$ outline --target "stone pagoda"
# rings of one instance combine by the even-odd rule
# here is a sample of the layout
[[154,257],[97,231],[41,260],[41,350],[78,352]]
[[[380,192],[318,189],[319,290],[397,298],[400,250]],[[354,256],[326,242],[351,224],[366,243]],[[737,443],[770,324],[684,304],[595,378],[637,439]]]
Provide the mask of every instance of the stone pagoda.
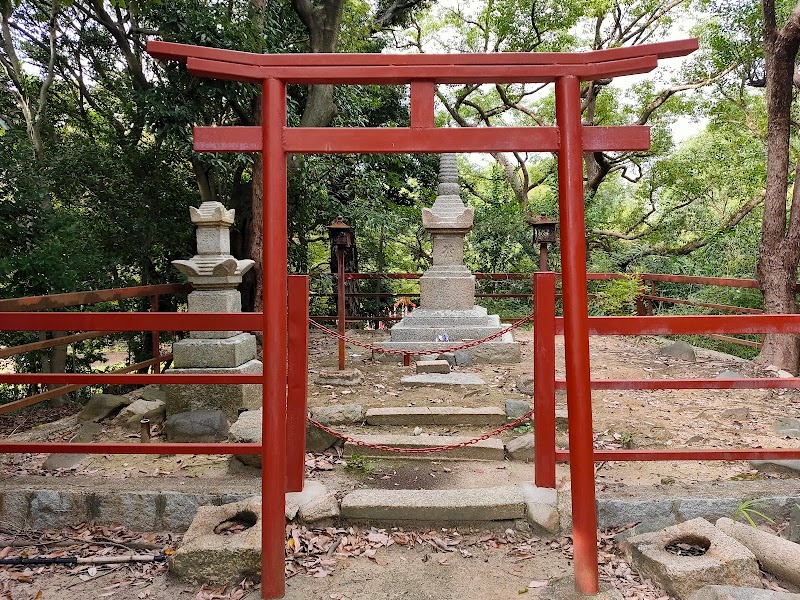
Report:
[[[230,253],[230,228],[234,221],[235,210],[227,210],[220,202],[203,202],[199,208],[190,207],[191,221],[196,226],[197,254],[189,260],[172,261],[176,268],[186,275],[194,290],[188,296],[188,312],[241,313],[241,295],[237,288],[244,274],[254,266],[254,260],[236,260]],[[192,331],[188,337],[173,344],[173,367],[166,373],[183,374],[231,374],[235,373],[258,374],[262,373],[262,363],[256,359],[256,336],[239,331]],[[229,420],[236,420],[239,408],[256,409],[261,405],[261,386],[256,384],[216,384],[212,385],[192,384],[182,385],[165,385],[167,415],[196,410],[221,410]]]
[[[422,224],[431,235],[433,244],[432,265],[420,279],[420,306],[391,328],[391,340],[381,345],[387,348],[413,350],[443,349],[459,345],[465,340],[482,339],[502,329],[499,316],[489,315],[484,307],[475,305],[475,278],[463,263],[465,235],[473,228],[473,208],[465,206],[460,198],[456,154],[442,154],[440,158],[440,178],[437,197],[431,209],[422,209]],[[475,359],[484,362],[520,362],[520,348],[510,332],[500,338],[469,349]]]

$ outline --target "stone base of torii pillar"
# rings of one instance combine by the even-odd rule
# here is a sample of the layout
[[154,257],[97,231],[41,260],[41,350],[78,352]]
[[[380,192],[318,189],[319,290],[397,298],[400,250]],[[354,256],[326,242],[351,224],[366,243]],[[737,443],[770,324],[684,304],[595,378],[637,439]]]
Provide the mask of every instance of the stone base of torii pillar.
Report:
[[[444,349],[459,345],[464,340],[479,340],[503,329],[498,315],[489,315],[485,308],[475,305],[475,278],[463,263],[464,236],[473,227],[473,208],[465,206],[460,199],[456,155],[445,154],[440,156],[440,180],[437,199],[431,209],[422,209],[423,226],[431,233],[433,244],[432,267],[420,278],[420,306],[391,328],[391,340],[380,345],[388,349],[419,350]],[[520,345],[513,340],[513,334],[509,332],[497,339],[469,349],[474,359],[481,362],[498,363],[512,363],[521,361]]]

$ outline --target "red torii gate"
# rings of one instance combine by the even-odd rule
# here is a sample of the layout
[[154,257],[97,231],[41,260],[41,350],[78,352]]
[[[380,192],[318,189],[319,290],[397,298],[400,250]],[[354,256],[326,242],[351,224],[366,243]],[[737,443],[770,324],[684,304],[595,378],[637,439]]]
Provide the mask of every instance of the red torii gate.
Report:
[[[584,594],[598,593],[597,544],[587,307],[583,155],[586,151],[647,150],[651,142],[648,126],[584,127],[581,122],[580,82],[648,72],[656,68],[659,59],[688,55],[699,47],[696,38],[677,41],[580,53],[528,53],[395,55],[381,54],[298,54],[264,55],[156,41],[148,42],[147,51],[157,59],[185,61],[190,72],[198,76],[261,84],[263,97],[261,127],[194,127],[195,151],[263,152],[263,301],[264,345],[262,507],[262,598],[279,598],[285,594],[284,567],[285,520],[287,361],[287,240],[286,153],[429,153],[531,151],[557,152],[558,162],[565,347],[576,586]],[[411,127],[373,128],[291,128],[286,125],[286,84],[411,84]],[[435,84],[539,83],[556,82],[556,127],[438,128],[434,125]]]

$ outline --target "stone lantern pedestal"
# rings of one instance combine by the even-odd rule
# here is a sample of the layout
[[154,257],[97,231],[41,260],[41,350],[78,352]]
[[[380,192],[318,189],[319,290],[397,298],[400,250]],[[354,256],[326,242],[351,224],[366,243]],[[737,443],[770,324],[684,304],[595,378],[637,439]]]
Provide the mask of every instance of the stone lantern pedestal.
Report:
[[[251,260],[238,260],[231,256],[229,231],[234,219],[234,210],[227,210],[220,202],[205,202],[198,208],[190,207],[191,220],[197,227],[197,254],[191,260],[178,260],[172,262],[188,279],[195,289],[188,297],[189,312],[225,313],[241,313],[241,294],[236,288],[243,276],[255,263]],[[173,344],[173,367],[166,373],[181,374],[261,374],[263,364],[256,359],[256,339],[254,335],[237,331],[194,331],[189,337]],[[240,408],[257,409],[261,407],[261,386],[254,384],[215,384],[164,385],[167,415],[196,410],[220,410],[232,421],[236,419]]]

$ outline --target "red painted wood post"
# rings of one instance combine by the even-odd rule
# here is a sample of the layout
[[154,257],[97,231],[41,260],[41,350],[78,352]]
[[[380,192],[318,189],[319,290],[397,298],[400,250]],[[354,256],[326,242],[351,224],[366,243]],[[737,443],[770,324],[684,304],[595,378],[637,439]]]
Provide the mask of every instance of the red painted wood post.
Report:
[[308,343],[309,281],[308,275],[290,275],[288,279],[288,388],[286,433],[287,455],[287,492],[299,492],[303,490],[305,467],[305,453],[307,402]]
[[555,488],[555,453],[556,445],[555,391],[555,272],[538,272],[533,274],[534,294],[534,417],[533,421],[535,430],[535,484],[540,487]]
[[262,84],[263,184],[263,382],[262,395],[263,417],[262,430],[262,568],[261,597],[270,599],[281,598],[285,593],[284,563],[285,531],[287,363],[287,237],[286,156],[283,145],[282,129],[286,123],[286,106],[285,83],[276,79],[265,79]]
[[[161,356],[160,345],[160,331],[152,331],[151,333],[152,341],[151,339],[152,358],[157,358]],[[150,302],[150,312],[159,312],[159,295],[151,295]],[[152,365],[153,374],[157,374],[161,372],[160,361]]]
[[586,275],[585,219],[583,181],[583,156],[580,85],[579,78],[565,75],[556,80],[556,116],[561,141],[558,154],[559,206],[560,213],[565,353],[570,452],[570,468],[572,493],[574,553],[576,588],[582,594],[597,594],[598,588],[597,530],[593,450],[592,409],[588,331],[588,309]]

